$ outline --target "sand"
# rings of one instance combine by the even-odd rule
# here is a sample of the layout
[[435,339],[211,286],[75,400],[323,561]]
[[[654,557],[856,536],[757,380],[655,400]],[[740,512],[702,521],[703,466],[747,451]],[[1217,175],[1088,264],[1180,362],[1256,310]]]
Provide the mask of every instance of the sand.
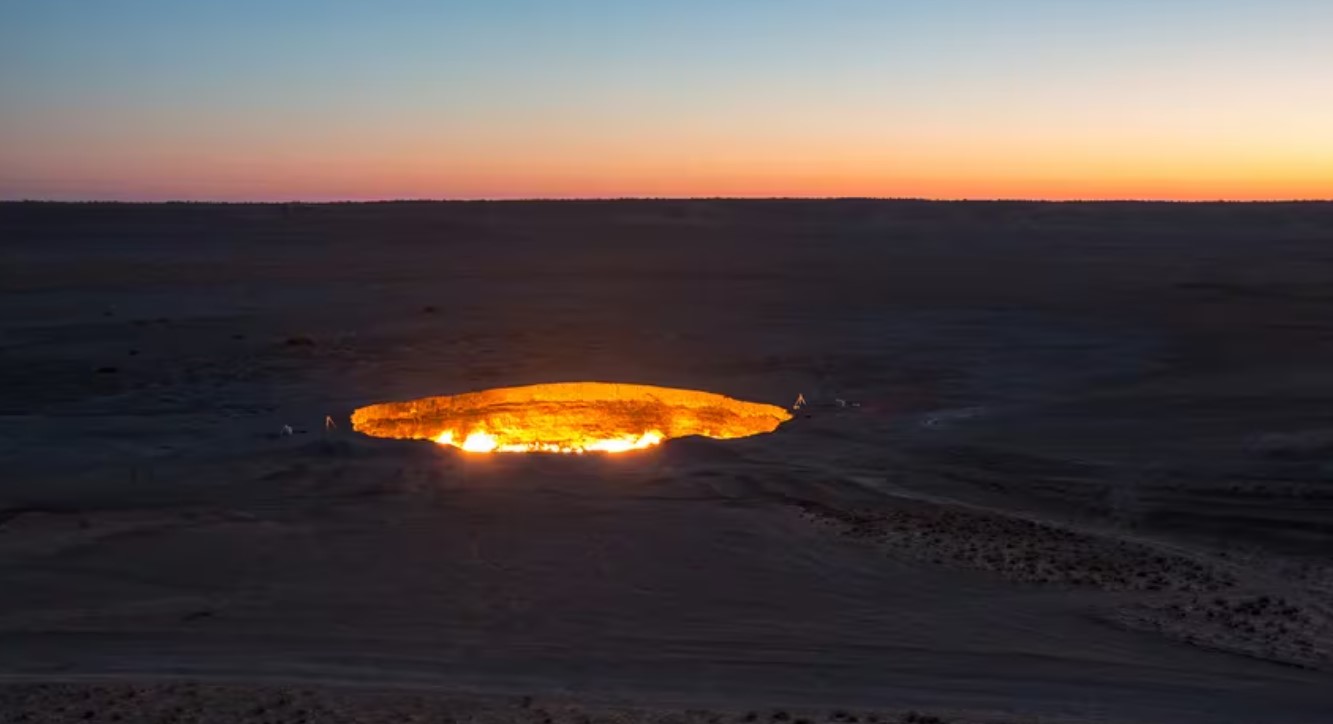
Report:
[[18,684],[0,687],[0,706],[16,723],[37,724],[60,722],[197,722],[201,724],[221,724],[240,721],[259,721],[280,724],[312,722],[348,724],[370,721],[433,723],[475,722],[479,724],[786,724],[811,724],[829,722],[836,724],[1022,724],[1033,720],[996,713],[977,718],[945,712],[781,708],[726,711],[702,709],[642,708],[606,704],[590,705],[559,698],[452,696],[426,690],[407,690],[330,687],[143,682],[114,684],[102,681],[53,684]]
[[[660,201],[634,202],[321,205],[0,205],[0,719],[38,721],[700,721],[892,721],[1319,722],[1333,719],[1333,205],[993,204]],[[426,443],[369,439],[347,429],[350,411],[366,404],[532,382],[615,380],[704,390],[780,405],[802,393],[812,404],[774,434],[735,441],[685,439],[627,457],[473,457]]]

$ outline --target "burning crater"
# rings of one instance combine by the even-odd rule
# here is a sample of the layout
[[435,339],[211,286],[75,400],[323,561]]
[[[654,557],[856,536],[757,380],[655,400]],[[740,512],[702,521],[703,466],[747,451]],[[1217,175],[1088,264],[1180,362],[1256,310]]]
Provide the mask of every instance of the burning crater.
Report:
[[772,432],[792,416],[781,407],[742,401],[707,392],[642,385],[593,382],[572,382],[492,389],[463,394],[377,404],[357,409],[351,417],[354,430],[374,437],[430,440],[472,452],[618,453],[650,447],[669,439],[690,436],[731,439]]

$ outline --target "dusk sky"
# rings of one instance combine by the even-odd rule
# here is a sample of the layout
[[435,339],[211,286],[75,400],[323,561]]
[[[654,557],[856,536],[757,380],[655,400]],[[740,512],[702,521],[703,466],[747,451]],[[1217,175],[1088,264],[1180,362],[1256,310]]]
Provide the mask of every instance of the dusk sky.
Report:
[[0,198],[278,200],[669,196],[876,196],[880,197],[1242,199],[1333,198],[1333,3],[1328,0],[822,0],[532,1],[444,2],[198,2],[178,0],[0,0]]

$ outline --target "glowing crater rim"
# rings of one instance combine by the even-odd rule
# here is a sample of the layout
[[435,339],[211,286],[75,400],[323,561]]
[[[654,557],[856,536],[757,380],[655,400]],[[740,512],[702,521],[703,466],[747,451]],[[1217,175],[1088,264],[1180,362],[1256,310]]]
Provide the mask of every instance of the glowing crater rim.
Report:
[[429,440],[472,453],[623,453],[652,447],[670,439],[691,436],[731,439],[769,433],[791,418],[789,411],[774,405],[744,401],[709,392],[635,384],[598,382],[562,382],[490,389],[454,395],[375,404],[357,409],[352,415],[352,429],[372,437]]

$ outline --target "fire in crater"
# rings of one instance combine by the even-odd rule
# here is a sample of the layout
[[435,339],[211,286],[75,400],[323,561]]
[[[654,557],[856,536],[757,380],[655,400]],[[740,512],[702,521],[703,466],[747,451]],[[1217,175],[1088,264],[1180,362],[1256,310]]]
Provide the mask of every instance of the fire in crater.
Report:
[[572,382],[492,389],[457,395],[377,404],[357,409],[351,417],[354,430],[374,437],[431,440],[475,453],[512,452],[575,453],[594,452],[619,453],[650,447],[669,439],[690,436],[731,439],[771,432],[792,416],[782,407],[738,400],[708,392],[643,385],[594,382]]

